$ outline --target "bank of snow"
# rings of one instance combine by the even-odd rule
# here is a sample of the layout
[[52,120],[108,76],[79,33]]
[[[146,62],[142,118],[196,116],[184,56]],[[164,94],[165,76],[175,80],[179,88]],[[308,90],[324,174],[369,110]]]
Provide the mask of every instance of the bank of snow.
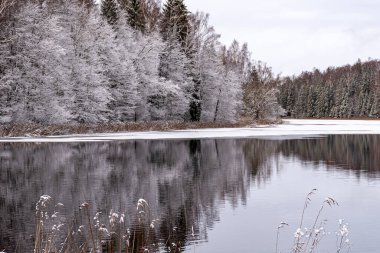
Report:
[[30,137],[0,138],[0,142],[83,142],[106,141],[129,140],[144,140],[167,139],[194,139],[217,138],[247,138],[251,137],[270,138],[293,138],[340,134],[380,134],[380,121],[374,120],[288,120],[284,120],[284,123],[280,125],[262,126],[251,128],[239,128],[207,129],[182,130],[162,132],[136,132],[118,133],[96,134],[75,135],[63,136],[39,137]]

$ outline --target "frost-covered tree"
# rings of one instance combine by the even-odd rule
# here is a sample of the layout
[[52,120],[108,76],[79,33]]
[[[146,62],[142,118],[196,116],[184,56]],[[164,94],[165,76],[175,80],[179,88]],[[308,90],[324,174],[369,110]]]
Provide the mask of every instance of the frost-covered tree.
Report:
[[107,85],[107,79],[100,55],[101,51],[102,43],[97,43],[103,34],[99,22],[98,22],[96,13],[92,12],[88,14],[81,12],[77,25],[73,31],[74,58],[72,62],[72,81],[73,103],[71,108],[72,114],[76,122],[83,123],[98,123],[107,121],[107,105],[110,100],[110,94]]
[[[134,95],[129,99],[134,100],[134,103],[131,121],[141,121],[150,120],[149,113],[149,109],[147,103],[148,92],[152,90],[151,83],[150,81],[157,79],[156,71],[158,70],[158,54],[159,46],[157,46],[156,41],[150,41],[143,35],[135,32],[132,28],[128,26],[126,19],[122,18],[118,24],[118,35],[116,41],[120,49],[121,59],[131,72],[129,80],[124,80],[126,84],[125,96],[132,94],[127,89],[132,88]],[[114,103],[118,103],[123,102],[116,98]],[[110,90],[114,92],[114,87]]]
[[223,64],[219,52],[220,48],[220,44],[218,40],[220,36],[216,34],[213,27],[208,24],[209,16],[203,13],[197,13],[192,16],[191,21],[192,30],[188,37],[189,44],[192,49],[191,56],[191,61],[190,68],[192,80],[192,86],[190,90],[191,98],[189,112],[190,121],[213,121],[217,105],[217,99],[216,92],[222,83]]
[[[101,64],[102,70],[106,79],[105,83],[110,93],[110,99],[108,104],[109,110],[108,120],[112,122],[124,122],[134,120],[134,115],[137,102],[139,99],[137,95],[138,79],[136,71],[133,64],[133,55],[130,51],[125,42],[126,38],[119,35],[118,39],[116,33],[106,21],[99,21],[99,25],[97,31],[97,41],[96,41]],[[116,38],[112,40],[110,44],[110,38]]]
[[240,48],[239,43],[235,40],[227,50],[225,47],[222,48],[221,55],[224,70],[223,73],[223,82],[218,91],[217,96],[217,107],[215,113],[214,121],[236,121],[241,114],[242,106],[242,97],[243,93],[242,86],[245,79],[245,74],[247,61],[248,57],[245,53],[245,47]]
[[[64,90],[61,85],[65,80],[67,69],[61,66],[61,57],[64,57],[64,50],[53,36],[58,28],[58,20],[54,17],[47,15],[46,10],[38,5],[32,4],[26,4],[15,17],[14,29],[16,30],[14,41],[9,42],[14,49],[10,57],[12,58],[0,81],[3,91],[6,91],[6,103],[2,112],[3,116],[1,121],[10,122],[62,123],[68,120],[69,116],[62,100]],[[52,66],[58,66],[53,69]],[[57,72],[61,74],[57,76]]]
[[184,118],[184,114],[188,107],[188,99],[186,93],[190,84],[188,68],[189,64],[186,56],[183,52],[179,44],[175,38],[173,38],[164,42],[159,58],[159,83],[162,84],[162,81],[167,86],[166,91],[162,90],[161,94],[152,96],[149,103],[155,107],[164,101],[169,104],[171,108],[167,108],[166,112],[169,118],[182,119]]
[[159,0],[144,0],[142,3],[142,7],[145,19],[145,30],[149,32],[158,31],[159,29],[159,24],[161,17],[161,1]]
[[188,36],[188,45],[191,64],[191,75],[193,83],[190,107],[190,120],[214,121],[235,121],[240,117],[241,107],[242,84],[245,79],[247,69],[250,61],[249,57],[249,53],[246,46],[240,47],[238,43],[234,42],[228,50],[219,43],[219,35],[215,33],[214,28],[208,24],[209,15],[202,13],[197,13],[192,16],[191,23],[192,29]]
[[[0,18],[0,122],[31,122],[44,124],[73,123],[96,124],[106,122],[117,122],[163,120],[224,121],[234,121],[240,117],[242,106],[242,85],[247,77],[247,71],[250,62],[248,49],[244,44],[241,48],[236,41],[229,49],[223,48],[219,41],[219,36],[208,23],[208,15],[200,13],[192,15],[188,12],[183,0],[168,0],[161,13],[159,0],[103,0],[99,9],[93,0],[67,0],[49,1],[25,1],[18,11]],[[364,97],[360,101],[351,99],[349,103],[366,104],[365,111],[371,110],[375,113],[375,108],[367,106],[376,99]],[[10,0],[2,0],[9,6]]]
[[[186,62],[186,58],[178,47],[169,48],[169,44],[164,42],[158,33],[153,32],[148,34],[143,34],[135,31],[130,27],[125,25],[126,21],[119,24],[117,41],[124,47],[123,51],[129,55],[125,56],[129,58],[136,74],[136,82],[137,86],[136,91],[138,99],[136,101],[134,121],[158,120],[173,119],[182,119],[187,102],[184,91],[186,84],[186,72],[185,68]],[[160,68],[165,65],[166,71]],[[160,75],[160,71],[166,72],[164,74]]]
[[102,14],[107,20],[110,25],[114,25],[117,21],[119,17],[118,9],[118,5],[116,1],[117,0],[102,0],[101,3],[101,10]]

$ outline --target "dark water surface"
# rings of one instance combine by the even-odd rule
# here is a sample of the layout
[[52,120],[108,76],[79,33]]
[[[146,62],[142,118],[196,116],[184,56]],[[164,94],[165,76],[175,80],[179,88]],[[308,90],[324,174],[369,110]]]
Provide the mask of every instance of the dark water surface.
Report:
[[347,136],[329,136],[320,138],[281,140],[247,139],[133,141],[96,143],[20,144],[0,144],[0,251],[13,252],[32,252],[35,226],[35,205],[41,195],[48,194],[56,201],[65,204],[61,212],[68,221],[80,216],[79,205],[85,201],[90,203],[94,211],[101,211],[107,215],[110,210],[126,212],[127,224],[132,224],[136,210],[136,202],[143,197],[149,204],[149,218],[159,220],[155,223],[153,241],[161,251],[172,244],[182,245],[182,251],[199,253],[248,252],[275,252],[276,228],[281,221],[287,221],[290,226],[282,230],[278,246],[284,252],[289,252],[293,241],[293,236],[301,215],[305,195],[313,188],[319,189],[306,213],[305,224],[310,226],[316,213],[325,197],[332,196],[339,202],[339,207],[325,209],[321,216],[328,219],[325,229],[332,233],[324,238],[318,252],[336,252],[336,234],[339,219],[344,219],[350,224],[350,237],[353,244],[350,252],[380,252],[380,136],[351,135]]

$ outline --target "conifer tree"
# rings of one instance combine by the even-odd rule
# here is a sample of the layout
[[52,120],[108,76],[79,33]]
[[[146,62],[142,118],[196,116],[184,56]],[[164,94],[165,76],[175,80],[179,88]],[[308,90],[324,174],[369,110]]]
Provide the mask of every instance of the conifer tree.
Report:
[[145,23],[146,25],[145,17],[142,6],[142,0],[129,0],[126,7],[127,14],[128,18],[128,22],[131,27],[136,30],[139,30],[143,32],[145,31]]
[[248,81],[244,84],[243,103],[244,103],[243,112],[245,116],[250,116],[254,115],[254,117],[258,117],[258,112],[256,112],[252,103],[254,103],[253,98],[256,94],[253,94],[259,90],[260,82],[258,72],[255,66],[254,66],[251,71]]
[[189,17],[189,13],[185,4],[183,0],[168,0],[164,6],[163,10],[163,14],[161,26],[161,32],[165,41],[173,35],[174,35],[184,49],[186,47],[186,43],[187,37],[190,31]]
[[101,9],[102,15],[106,18],[107,22],[111,25],[113,25],[117,22],[118,18],[118,7],[116,2],[114,1],[116,0],[102,0]]

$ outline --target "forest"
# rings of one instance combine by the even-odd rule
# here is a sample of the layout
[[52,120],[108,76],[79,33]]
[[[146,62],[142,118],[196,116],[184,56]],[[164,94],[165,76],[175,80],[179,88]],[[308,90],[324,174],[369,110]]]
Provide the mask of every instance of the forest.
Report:
[[260,118],[275,117],[284,113],[277,100],[279,79],[266,64],[253,60],[247,45],[234,41],[229,47],[220,43],[220,36],[209,23],[209,15],[201,12],[190,13],[183,0],[168,0],[161,4],[158,0],[104,0],[100,2],[89,0],[41,0],[35,1],[1,0],[0,15],[0,124],[18,124],[35,123],[43,125],[64,124],[92,124],[159,121],[208,122],[237,122],[243,117]]
[[331,67],[323,71],[316,69],[310,72],[306,71],[297,76],[282,77],[274,74],[266,64],[253,58],[247,44],[234,41],[228,46],[221,44],[219,35],[209,23],[209,15],[202,12],[190,13],[183,0],[167,0],[162,3],[158,0],[104,0],[100,1],[86,0],[0,0],[0,123],[4,125],[36,123],[42,125],[90,124],[167,121],[224,123],[239,122],[242,118],[259,119],[285,116],[295,118],[380,118],[379,87],[380,61],[370,60],[341,67]]
[[349,65],[335,68],[329,68],[322,72],[316,68],[313,72],[304,72],[298,76],[284,78],[280,87],[279,101],[282,106],[287,112],[287,116],[294,118],[380,118],[380,61],[374,60],[363,62],[359,61],[353,65]]

